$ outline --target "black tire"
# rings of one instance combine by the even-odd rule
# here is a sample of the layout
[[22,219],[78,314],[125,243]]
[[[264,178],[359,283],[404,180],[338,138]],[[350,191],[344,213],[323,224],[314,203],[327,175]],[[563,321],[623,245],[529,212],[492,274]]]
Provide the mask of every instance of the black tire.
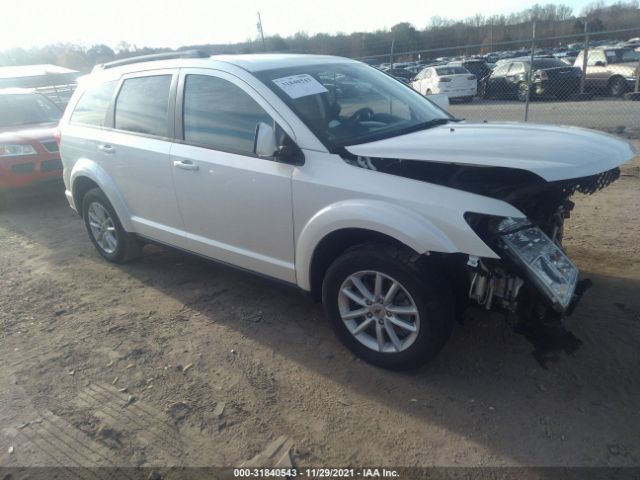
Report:
[[[142,253],[142,247],[136,236],[125,231],[113,207],[103,191],[98,188],[94,188],[86,193],[82,202],[82,211],[85,224],[89,237],[97,250],[103,258],[113,263],[125,263],[140,257]],[[91,204],[97,203],[107,211],[113,223],[117,239],[117,246],[113,252],[107,252],[98,242],[94,236],[90,223],[88,210]]]
[[[327,315],[338,337],[352,352],[366,361],[384,368],[396,370],[415,368],[432,359],[442,348],[452,332],[455,317],[451,290],[444,276],[423,257],[416,256],[413,252],[389,245],[379,244],[368,244],[351,248],[332,263],[325,276],[322,289],[323,304]],[[417,336],[406,350],[391,353],[376,351],[361,343],[348,329],[341,317],[338,297],[343,283],[348,277],[357,272],[372,270],[381,273],[400,283],[414,301],[420,320]]]
[[[517,99],[522,102],[526,102],[527,98],[528,88],[527,84],[525,82],[521,82],[523,83],[518,84],[517,91]],[[532,91],[530,94],[529,92],[529,99],[531,100],[533,97]]]
[[427,89],[425,93],[425,96],[429,95],[433,94],[432,93],[431,89]]
[[609,95],[615,97],[622,97],[627,91],[627,85],[625,79],[621,77],[614,77],[609,81],[608,88]]

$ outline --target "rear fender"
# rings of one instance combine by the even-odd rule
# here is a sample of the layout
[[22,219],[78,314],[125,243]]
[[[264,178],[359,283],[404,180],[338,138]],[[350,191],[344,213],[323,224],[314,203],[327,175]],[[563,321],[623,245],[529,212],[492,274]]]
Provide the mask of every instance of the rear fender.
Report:
[[[95,182],[98,186],[105,194],[113,206],[124,229],[129,232],[133,232],[134,228],[131,222],[131,214],[125,202],[111,177],[107,173],[101,166],[94,161],[85,158],[81,158],[76,161],[71,172],[69,184],[74,195],[75,202],[75,189],[76,181],[80,178],[85,177]],[[82,205],[75,205],[77,212],[82,212]]]

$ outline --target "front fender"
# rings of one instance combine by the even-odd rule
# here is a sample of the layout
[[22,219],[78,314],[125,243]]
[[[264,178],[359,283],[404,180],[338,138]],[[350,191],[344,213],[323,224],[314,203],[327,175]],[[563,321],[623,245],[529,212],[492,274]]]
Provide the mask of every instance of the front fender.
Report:
[[[111,203],[124,229],[129,232],[133,232],[134,230],[131,220],[131,214],[125,202],[111,177],[108,174],[99,164],[92,160],[83,158],[76,161],[71,171],[69,185],[75,201],[75,186],[78,179],[84,177],[94,181],[105,194]],[[76,209],[80,212],[81,206],[76,204]]]
[[311,217],[301,230],[296,243],[296,275],[298,286],[307,291],[311,290],[310,268],[313,255],[317,246],[326,235],[338,230],[356,228],[374,231],[391,237],[406,245],[420,254],[430,251],[450,253],[459,251],[445,234],[428,220],[416,212],[404,207],[378,200],[358,199],[341,201],[324,208]]

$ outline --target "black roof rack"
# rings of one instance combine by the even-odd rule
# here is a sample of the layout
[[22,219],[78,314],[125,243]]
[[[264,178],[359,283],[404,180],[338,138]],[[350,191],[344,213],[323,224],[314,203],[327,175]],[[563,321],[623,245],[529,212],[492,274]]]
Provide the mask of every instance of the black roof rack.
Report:
[[208,54],[200,50],[185,50],[183,51],[179,51],[137,56],[109,62],[102,64],[96,65],[93,70],[102,70],[137,63],[161,60],[166,60],[184,58],[209,58]]

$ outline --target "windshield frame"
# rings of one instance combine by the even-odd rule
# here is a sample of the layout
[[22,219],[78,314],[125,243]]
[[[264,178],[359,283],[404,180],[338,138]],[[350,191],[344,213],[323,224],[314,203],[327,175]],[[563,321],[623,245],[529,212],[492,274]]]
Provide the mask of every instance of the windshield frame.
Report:
[[[423,125],[427,128],[436,124],[430,124],[429,120],[440,119],[448,121],[457,121],[454,116],[403,82],[369,65],[359,62],[328,62],[321,64],[302,64],[291,67],[269,69],[252,72],[255,77],[289,107],[291,111],[327,149],[331,153],[342,153],[347,146],[371,142],[406,134],[402,131]],[[304,116],[291,98],[272,81],[274,80],[294,75],[305,74],[323,69],[335,69],[335,75],[344,75],[343,69],[356,68],[367,74],[375,75],[391,92],[399,92],[395,99],[402,97],[410,98],[411,102],[405,105],[410,109],[416,105],[432,110],[433,116],[427,119],[417,120],[414,124],[402,125],[389,130],[383,129],[377,132],[338,142],[322,132]]]

